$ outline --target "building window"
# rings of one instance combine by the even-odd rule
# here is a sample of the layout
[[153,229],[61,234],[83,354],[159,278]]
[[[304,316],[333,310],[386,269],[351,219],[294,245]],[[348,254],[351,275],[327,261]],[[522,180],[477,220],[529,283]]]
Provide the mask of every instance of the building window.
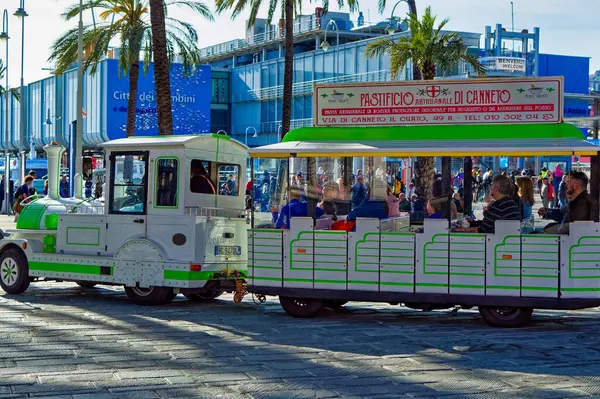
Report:
[[109,213],[114,214],[146,214],[147,176],[148,152],[120,152],[111,154],[111,170],[112,178],[110,184],[110,196],[109,200],[110,204]]
[[216,104],[226,104],[230,102],[229,95],[229,79],[225,78],[213,77],[211,80],[211,103]]
[[239,196],[239,172],[240,168],[238,165],[226,164],[219,164],[218,170],[219,188],[219,194],[229,196]]
[[216,194],[215,187],[211,179],[210,174],[211,167],[210,166],[210,162],[194,159],[191,163],[190,190],[192,193],[205,194]]
[[178,184],[179,162],[177,158],[158,158],[156,162],[156,167],[155,172],[156,176],[155,189],[155,207],[178,208]]

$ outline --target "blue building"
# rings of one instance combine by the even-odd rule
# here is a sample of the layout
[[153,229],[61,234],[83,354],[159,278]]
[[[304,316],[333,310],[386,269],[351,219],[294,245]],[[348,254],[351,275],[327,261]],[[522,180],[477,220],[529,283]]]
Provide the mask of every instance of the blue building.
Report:
[[[73,69],[59,76],[54,76],[29,84],[25,89],[24,98],[19,101],[9,96],[8,104],[9,126],[9,138],[6,144],[4,138],[6,112],[5,97],[0,102],[0,123],[3,133],[0,137],[0,147],[16,152],[19,148],[32,148],[41,153],[43,146],[53,141],[65,146],[69,144],[73,123],[76,119],[76,110],[77,70]],[[83,80],[83,144],[85,148],[94,148],[100,143],[125,136],[125,129],[129,91],[129,78],[118,71],[118,59],[108,58],[101,61],[95,74],[86,73]],[[172,68],[171,76],[174,134],[183,134],[209,132],[215,127],[228,129],[229,125],[210,126],[212,102],[218,103],[224,99],[215,93],[215,83],[211,81],[211,67],[207,65],[198,66],[194,72],[184,73],[182,65],[175,64]],[[154,90],[153,66],[151,64],[146,75],[141,74],[138,86],[136,135],[157,135],[156,104]],[[19,132],[22,105],[26,106],[25,143],[21,143]],[[215,79],[219,82],[219,73],[215,73]],[[220,109],[216,107],[219,116]]]

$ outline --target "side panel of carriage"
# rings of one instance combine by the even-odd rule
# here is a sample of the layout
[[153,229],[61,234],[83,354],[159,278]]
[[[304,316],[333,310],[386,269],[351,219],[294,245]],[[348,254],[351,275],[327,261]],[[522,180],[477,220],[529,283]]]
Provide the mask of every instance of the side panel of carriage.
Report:
[[345,232],[312,230],[314,224],[310,218],[296,218],[289,231],[267,230],[253,230],[250,234],[250,284],[254,286],[382,292],[448,294],[482,296],[504,296],[538,298],[600,298],[600,223],[581,222],[572,225],[570,235],[521,234],[519,222],[497,221],[496,234],[471,234],[449,233],[446,221],[426,221],[424,232],[415,234],[395,231],[381,231],[380,221],[375,219],[358,219],[355,232]]

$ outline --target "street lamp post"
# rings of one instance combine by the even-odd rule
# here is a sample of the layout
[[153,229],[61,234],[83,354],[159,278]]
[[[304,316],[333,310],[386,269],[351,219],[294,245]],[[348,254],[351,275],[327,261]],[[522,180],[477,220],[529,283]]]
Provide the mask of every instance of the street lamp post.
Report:
[[386,29],[387,33],[391,35],[392,34],[396,32],[397,28],[397,23],[394,14],[396,8],[400,3],[405,2],[408,6],[408,1],[406,0],[399,0],[394,6],[391,14],[390,21]]
[[10,213],[10,176],[10,158],[8,146],[9,126],[9,115],[8,108],[10,90],[9,89],[9,81],[8,74],[9,70],[8,66],[9,56],[8,50],[9,50],[8,42],[9,38],[8,31],[8,10],[3,10],[2,26],[2,30],[0,34],[0,42],[2,41],[6,42],[6,49],[5,60],[6,64],[5,75],[6,80],[5,87],[5,93],[6,97],[5,104],[5,128],[4,141],[5,163],[5,176],[4,199],[3,203],[5,207],[6,213],[8,216]]
[[253,126],[249,126],[246,128],[245,135],[245,143],[247,147],[248,145],[248,133],[251,128],[254,132],[253,136],[251,137],[255,138],[258,137],[257,132],[257,131]]
[[72,192],[74,197],[81,198],[82,184],[82,171],[83,167],[81,153],[82,155],[83,107],[83,22],[82,18],[83,8],[83,0],[79,0],[79,7],[78,41],[78,59],[77,80],[76,123],[76,129],[73,148],[75,154],[72,158],[74,161],[74,165],[70,165],[70,169],[74,166],[73,181],[71,184],[73,188]]
[[20,0],[20,5],[13,15],[20,19],[21,19],[21,62],[20,89],[20,97],[21,101],[20,110],[20,132],[19,137],[20,149],[20,178],[24,178],[26,171],[26,153],[27,145],[26,141],[25,124],[26,110],[24,100],[25,99],[24,92],[24,56],[25,24],[25,19],[28,15],[24,8],[25,4],[25,0]]
[[339,66],[339,31],[337,23],[331,18],[325,27],[324,32],[324,42],[320,45],[321,49],[325,52],[331,47],[327,40],[327,30],[331,24],[334,28],[336,33],[336,56],[334,59],[334,78],[337,73],[337,69]]

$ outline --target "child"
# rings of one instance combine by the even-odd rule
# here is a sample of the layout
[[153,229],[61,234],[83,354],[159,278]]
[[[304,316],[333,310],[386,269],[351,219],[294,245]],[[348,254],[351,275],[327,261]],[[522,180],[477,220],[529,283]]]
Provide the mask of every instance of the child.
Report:
[[443,218],[443,214],[442,207],[444,202],[438,198],[432,198],[427,204],[427,211],[428,215],[427,218],[437,219],[441,219]]
[[542,179],[542,185],[540,190],[540,194],[543,206],[543,208],[548,209],[549,207],[549,199],[553,197],[549,196],[550,190],[549,180],[547,176]]
[[399,199],[393,194],[392,189],[388,186],[386,190],[386,199],[388,207],[388,216],[389,218],[402,216],[400,215],[399,204]]

